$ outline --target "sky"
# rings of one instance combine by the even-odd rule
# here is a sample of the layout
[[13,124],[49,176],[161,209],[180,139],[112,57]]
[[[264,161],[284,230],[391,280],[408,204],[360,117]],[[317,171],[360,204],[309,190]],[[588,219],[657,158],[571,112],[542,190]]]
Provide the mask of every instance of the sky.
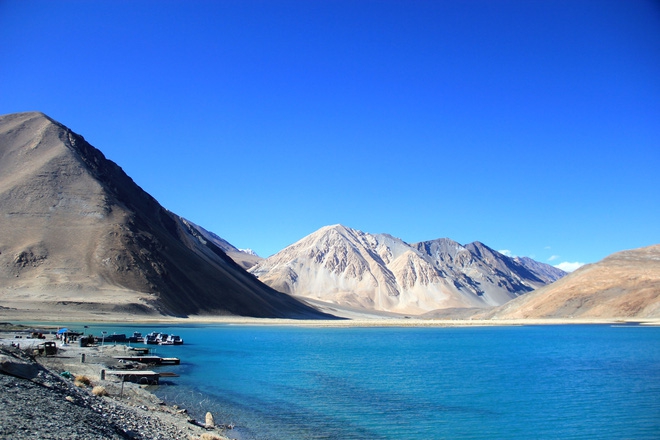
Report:
[[250,248],[265,258],[326,225],[339,224],[370,233],[388,233],[409,243],[447,237],[464,244],[479,240],[494,249],[570,269],[619,251],[660,243],[660,2],[649,0],[450,0],[178,1],[0,0],[0,114],[39,110],[82,135],[168,209],[214,232],[239,248]]

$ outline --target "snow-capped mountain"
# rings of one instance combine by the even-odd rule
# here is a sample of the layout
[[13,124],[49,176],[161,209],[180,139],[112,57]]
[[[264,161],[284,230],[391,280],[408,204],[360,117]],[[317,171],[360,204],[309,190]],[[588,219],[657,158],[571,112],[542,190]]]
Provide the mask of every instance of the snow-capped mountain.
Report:
[[248,270],[263,282],[280,291],[297,296],[345,306],[378,311],[419,314],[438,309],[458,307],[477,307],[484,308],[500,305],[516,297],[553,281],[540,267],[548,266],[541,263],[529,264],[524,260],[507,257],[478,242],[463,245],[445,238],[411,245],[391,235],[366,233],[340,225],[325,226]]

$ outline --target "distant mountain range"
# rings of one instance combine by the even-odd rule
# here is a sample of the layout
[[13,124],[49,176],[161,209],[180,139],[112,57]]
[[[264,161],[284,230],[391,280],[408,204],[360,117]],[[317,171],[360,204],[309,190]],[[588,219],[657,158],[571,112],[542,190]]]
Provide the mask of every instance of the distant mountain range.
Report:
[[222,315],[299,318],[333,318],[321,310],[364,311],[375,314],[402,314],[433,318],[474,318],[493,319],[526,318],[660,318],[660,245],[620,252],[568,275],[557,268],[523,257],[510,258],[479,242],[463,245],[446,238],[410,244],[388,234],[370,234],[340,225],[326,226],[268,258],[262,259],[252,252],[239,250],[221,237],[163,208],[116,165],[79,135],[39,112],[0,115],[0,313],[10,310],[37,311],[77,311],[103,316],[107,314]]
[[263,259],[250,249],[243,250],[237,248],[216,234],[207,230],[202,227],[184,219],[181,219],[195,231],[196,237],[205,244],[207,241],[217,246],[233,260],[243,268],[246,270],[255,265]]
[[216,236],[166,210],[131,180],[120,167],[106,158],[79,135],[41,113],[32,112],[0,116],[0,306],[7,308],[33,307],[37,304],[52,308],[75,307],[97,312],[115,312],[158,313],[180,316],[192,314],[229,314],[262,317],[297,317],[316,318],[324,316],[312,308],[263,284],[242,269],[223,250],[233,253],[235,248]]
[[455,308],[488,308],[506,303],[512,299],[559,279],[566,273],[548,265],[526,258],[510,258],[478,242],[462,245],[447,238],[411,244],[387,234],[370,234],[340,225],[334,225],[322,228],[254,266],[249,271],[274,289],[299,297],[366,310],[412,314],[421,314],[438,309]]

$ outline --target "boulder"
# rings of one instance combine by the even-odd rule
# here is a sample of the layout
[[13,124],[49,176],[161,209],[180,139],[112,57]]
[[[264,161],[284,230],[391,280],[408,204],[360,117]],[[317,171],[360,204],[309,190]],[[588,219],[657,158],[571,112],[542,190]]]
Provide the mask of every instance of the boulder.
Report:
[[0,355],[0,372],[21,378],[30,380],[37,377],[41,368],[36,363],[23,360],[13,357],[1,354]]

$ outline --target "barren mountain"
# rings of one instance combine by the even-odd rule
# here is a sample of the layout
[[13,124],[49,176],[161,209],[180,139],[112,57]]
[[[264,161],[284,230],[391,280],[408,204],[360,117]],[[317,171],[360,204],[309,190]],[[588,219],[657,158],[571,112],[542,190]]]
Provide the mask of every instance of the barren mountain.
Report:
[[198,239],[203,242],[208,241],[215,245],[219,248],[244,269],[246,270],[252,267],[262,260],[264,260],[251,250],[242,250],[237,248],[216,234],[205,229],[187,220],[183,220],[193,228],[199,232]]
[[0,116],[0,306],[7,308],[52,307],[76,307],[98,312],[108,311],[157,312],[175,315],[215,313],[268,317],[319,317],[316,311],[292,298],[265,286],[241,268],[196,226],[166,210],[138,186],[114,163],[72,131],[40,113],[23,113]]
[[647,247],[615,253],[596,263],[584,266],[552,284],[516,299],[480,317],[500,319],[521,318],[660,318],[660,244]]
[[567,272],[550,265],[536,261],[528,257],[513,257],[514,261],[524,266],[547,283],[551,283],[565,276]]
[[282,292],[319,301],[370,310],[414,314],[420,314],[439,309],[475,307],[484,308],[500,305],[520,295],[551,282],[551,278],[537,268],[505,256],[478,242],[463,246],[449,239],[442,239],[410,245],[399,239],[386,234],[369,234],[339,225],[322,228],[253,267],[249,271],[265,283]]

